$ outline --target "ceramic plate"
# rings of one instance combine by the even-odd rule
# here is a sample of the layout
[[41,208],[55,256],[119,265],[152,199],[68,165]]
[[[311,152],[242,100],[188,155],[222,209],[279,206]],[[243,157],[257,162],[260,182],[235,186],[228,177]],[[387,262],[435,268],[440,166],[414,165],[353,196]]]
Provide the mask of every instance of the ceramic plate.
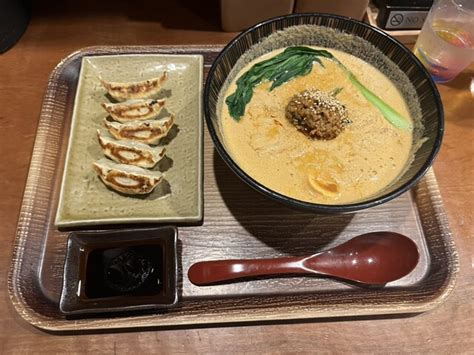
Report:
[[[196,55],[115,55],[83,57],[74,106],[71,130],[55,225],[60,227],[85,226],[89,225],[152,222],[166,223],[173,222],[193,223],[202,220],[202,129],[201,106],[202,70],[202,56]],[[97,129],[103,128],[102,122],[106,114],[101,106],[101,102],[110,102],[106,92],[98,80],[99,75],[108,81],[123,82],[139,81],[161,76],[164,70],[168,71],[168,79],[159,94],[159,98],[166,98],[166,109],[175,115],[175,125],[167,136],[159,143],[166,146],[166,157],[151,170],[163,171],[166,180],[158,185],[150,195],[129,196],[118,193],[106,187],[101,181],[92,168],[92,163],[104,157],[97,140]]]
[[[60,311],[66,314],[92,313],[170,308],[178,302],[177,283],[178,276],[177,253],[177,227],[166,226],[161,228],[78,232],[72,232],[68,240],[62,290],[60,301]],[[153,268],[150,275],[144,280],[142,285],[133,290],[119,291],[110,288],[110,279],[107,280],[106,270],[118,255],[127,253],[128,251],[152,264]],[[118,281],[131,281],[129,275],[123,276],[127,272],[119,269],[122,273]],[[94,265],[91,273],[88,264]]]

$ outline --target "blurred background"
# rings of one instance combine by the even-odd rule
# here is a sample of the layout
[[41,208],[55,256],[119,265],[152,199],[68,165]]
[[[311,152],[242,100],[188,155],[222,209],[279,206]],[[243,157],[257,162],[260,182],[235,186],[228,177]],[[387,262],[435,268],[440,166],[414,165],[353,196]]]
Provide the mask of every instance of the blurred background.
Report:
[[[0,53],[9,49],[19,40],[31,22],[45,28],[36,39],[46,44],[55,39],[49,35],[54,32],[55,28],[61,27],[61,36],[81,37],[77,24],[91,23],[90,31],[97,33],[97,44],[109,44],[124,43],[124,37],[131,44],[157,44],[163,42],[153,36],[153,29],[169,29],[169,35],[179,44],[179,31],[202,31],[200,38],[206,39],[206,33],[217,32],[238,32],[256,23],[271,17],[293,13],[312,12],[330,13],[350,17],[368,22],[385,30],[405,43],[414,43],[433,0],[343,0],[174,0],[165,1],[137,0],[133,1],[119,0],[112,1],[108,0],[97,1],[89,0],[76,1],[68,0],[0,0]],[[150,43],[134,43],[135,39],[144,37],[143,32],[149,33]],[[119,35],[115,26],[121,22],[129,31],[125,34],[121,30]],[[223,36],[230,39],[234,36]]]

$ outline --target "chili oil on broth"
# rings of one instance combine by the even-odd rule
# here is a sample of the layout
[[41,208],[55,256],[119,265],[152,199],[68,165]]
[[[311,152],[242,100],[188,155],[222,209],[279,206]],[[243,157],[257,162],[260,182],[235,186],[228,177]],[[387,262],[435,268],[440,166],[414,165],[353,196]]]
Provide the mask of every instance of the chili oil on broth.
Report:
[[[269,81],[255,87],[253,96],[240,120],[236,121],[230,115],[226,104],[222,104],[221,127],[227,150],[238,165],[251,177],[268,188],[284,195],[307,202],[326,204],[345,204],[367,199],[393,182],[404,170],[409,161],[413,134],[393,127],[376,107],[372,106],[350,82],[343,70],[333,61],[323,59],[324,68],[316,62],[308,75],[295,78],[271,91]],[[347,108],[351,122],[339,136],[332,140],[314,140],[301,133],[285,116],[285,107],[295,94],[308,89],[318,89],[328,93],[337,88],[343,88],[336,98]],[[326,49],[348,68],[368,88],[407,119],[411,119],[407,104],[397,89],[384,74],[363,60],[341,51]],[[229,86],[224,98],[235,92],[237,79],[255,64],[283,52],[284,48],[269,53],[253,61],[243,68]]]

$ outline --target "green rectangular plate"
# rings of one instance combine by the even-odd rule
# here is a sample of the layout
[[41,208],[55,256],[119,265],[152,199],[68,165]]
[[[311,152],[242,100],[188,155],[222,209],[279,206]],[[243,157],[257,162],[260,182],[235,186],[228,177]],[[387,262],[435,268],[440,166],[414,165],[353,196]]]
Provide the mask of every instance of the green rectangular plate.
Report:
[[[72,124],[55,223],[59,227],[66,227],[147,222],[156,223],[193,223],[201,221],[203,213],[202,190],[202,137],[203,133],[201,99],[203,60],[201,55],[177,55],[146,54],[136,55],[87,56],[83,58],[73,110]],[[175,126],[166,138],[166,162],[160,162],[154,169],[164,170],[166,181],[157,186],[151,194],[144,196],[126,196],[107,188],[100,180],[92,168],[93,162],[104,157],[97,140],[97,129],[103,128],[102,121],[106,114],[100,104],[108,101],[105,90],[97,79],[99,75],[108,81],[123,82],[138,81],[160,76],[165,69],[170,74],[159,96],[167,98],[166,108],[175,115]]]

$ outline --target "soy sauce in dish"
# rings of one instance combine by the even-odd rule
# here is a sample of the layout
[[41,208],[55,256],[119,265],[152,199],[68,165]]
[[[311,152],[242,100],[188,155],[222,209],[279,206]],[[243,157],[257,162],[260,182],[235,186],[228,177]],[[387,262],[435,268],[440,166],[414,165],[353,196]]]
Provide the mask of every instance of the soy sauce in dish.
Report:
[[90,252],[87,258],[85,285],[85,296],[88,298],[102,298],[127,295],[132,296],[143,296],[156,295],[163,292],[163,273],[164,257],[162,247],[158,245],[139,245],[126,247],[102,249],[95,249]]

